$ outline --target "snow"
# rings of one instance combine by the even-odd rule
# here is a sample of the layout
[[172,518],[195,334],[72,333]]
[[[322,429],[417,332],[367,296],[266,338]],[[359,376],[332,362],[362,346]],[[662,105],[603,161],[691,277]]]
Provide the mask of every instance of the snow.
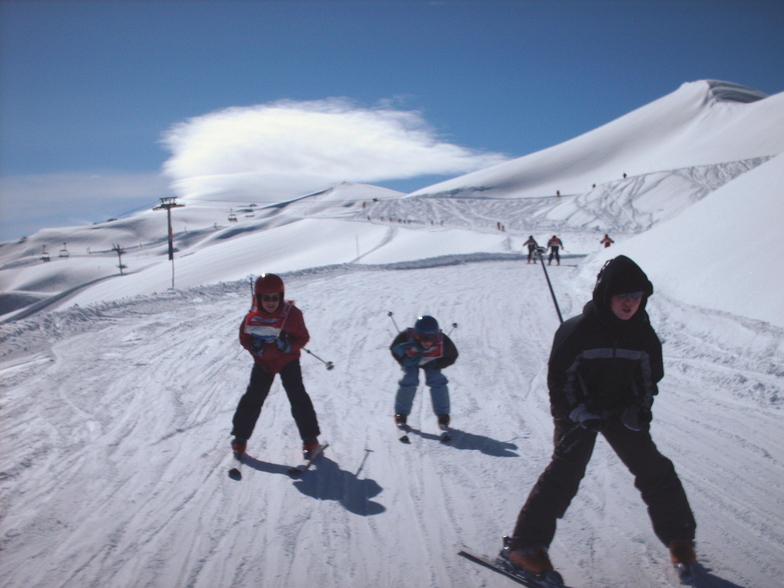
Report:
[[[690,84],[598,130],[538,154],[451,180],[450,195],[436,188],[409,196],[359,184],[343,184],[296,200],[269,206],[193,199],[172,211],[175,239],[174,281],[166,247],[166,214],[149,210],[98,226],[43,230],[23,243],[0,244],[0,436],[0,521],[3,586],[21,586],[306,586],[512,586],[511,582],[455,555],[461,545],[494,555],[552,450],[552,428],[545,379],[550,343],[558,321],[540,265],[526,265],[520,244],[532,233],[542,243],[555,232],[567,245],[562,264],[547,268],[564,318],[580,312],[604,259],[623,253],[638,261],[656,286],[648,311],[664,345],[666,374],[654,407],[653,440],[675,464],[698,520],[697,553],[718,586],[778,587],[784,583],[784,449],[780,424],[784,402],[784,325],[780,187],[784,176],[782,95],[766,97],[731,84],[705,81]],[[266,271],[282,273],[289,297],[302,309],[312,338],[308,348],[336,368],[303,354],[303,376],[330,446],[321,462],[297,481],[285,474],[298,458],[299,441],[285,395],[276,381],[259,420],[241,483],[227,477],[230,418],[247,383],[252,361],[236,340],[237,327],[250,302],[248,277]],[[605,443],[599,442],[584,481],[551,546],[552,559],[569,584],[580,586],[670,586],[674,577],[629,474]],[[401,329],[423,313],[433,314],[454,339],[461,356],[445,373],[450,380],[454,441],[442,446],[426,390],[420,387],[410,420],[414,430],[408,447],[397,440],[391,415],[399,370],[386,349],[397,332],[388,312]],[[607,250],[597,243],[607,231],[617,242]],[[123,245],[123,276],[112,244]],[[45,244],[52,261],[38,259]],[[65,242],[70,256],[57,257]]]
[[784,93],[760,99],[765,94],[737,85],[711,79],[684,84],[676,91],[590,132],[545,150],[483,170],[478,171],[419,190],[412,195],[462,195],[531,197],[554,195],[558,189],[562,195],[583,193],[595,184],[611,181],[625,173],[636,176],[651,172],[741,160],[780,153],[784,150],[784,138],[777,130],[784,126]]

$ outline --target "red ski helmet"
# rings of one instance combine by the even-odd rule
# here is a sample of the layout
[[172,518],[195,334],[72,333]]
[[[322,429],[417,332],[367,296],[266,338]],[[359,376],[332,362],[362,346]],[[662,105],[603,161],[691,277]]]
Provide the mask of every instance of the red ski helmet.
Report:
[[256,279],[254,287],[254,292],[257,296],[264,294],[280,293],[282,295],[284,292],[284,284],[281,278],[275,274],[263,274]]
[[257,278],[255,282],[254,291],[257,294],[268,293],[279,293],[284,291],[284,285],[282,280],[277,274],[263,274]]

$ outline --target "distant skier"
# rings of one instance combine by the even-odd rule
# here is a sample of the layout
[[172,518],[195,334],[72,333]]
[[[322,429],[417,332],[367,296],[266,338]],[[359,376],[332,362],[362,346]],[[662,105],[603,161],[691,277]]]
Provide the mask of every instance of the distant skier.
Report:
[[563,246],[563,242],[554,234],[548,242],[547,247],[550,251],[550,254],[548,260],[548,265],[551,265],[554,256],[558,265],[560,265],[560,258],[559,251]]
[[605,234],[603,239],[601,241],[600,239],[600,244],[603,244],[605,248],[611,247],[609,246],[615,242],[611,239],[608,234]]
[[539,246],[532,234],[523,244],[523,246],[527,246],[528,250],[528,254],[527,261],[528,264],[532,263],[532,258],[535,265],[536,263],[536,257]]
[[447,385],[448,380],[440,371],[456,362],[458,351],[450,338],[442,332],[436,319],[428,314],[418,318],[413,328],[408,328],[397,335],[390,346],[390,351],[403,370],[395,400],[395,422],[400,426],[406,425],[407,417],[410,413],[419,381],[419,372],[420,368],[424,371],[426,384],[430,389],[433,411],[437,415],[439,427],[448,427],[450,420],[450,399]]
[[319,426],[312,402],[303,384],[299,359],[301,350],[310,339],[301,311],[290,301],[284,301],[284,284],[281,278],[274,274],[264,274],[255,281],[252,308],[240,324],[239,337],[241,345],[250,352],[254,361],[249,384],[245,393],[240,400],[233,418],[233,436],[232,449],[244,454],[249,439],[253,431],[276,374],[280,374],[281,382],[291,405],[291,411],[303,442],[302,449],[306,455],[318,447]]
[[626,256],[619,256],[607,262],[598,276],[591,301],[586,304],[581,314],[563,323],[555,335],[548,365],[548,386],[555,427],[554,439],[555,449],[550,463],[536,482],[519,514],[507,554],[509,560],[531,572],[541,575],[553,568],[547,552],[555,533],[557,519],[562,518],[576,493],[592,453],[599,432],[635,477],[634,482],[648,508],[655,534],[669,549],[673,564],[690,566],[697,560],[693,546],[696,524],[685,493],[671,461],[660,453],[651,439],[649,428],[653,398],[658,392],[657,383],[663,376],[662,347],[644,309],[654,287],[639,266]]

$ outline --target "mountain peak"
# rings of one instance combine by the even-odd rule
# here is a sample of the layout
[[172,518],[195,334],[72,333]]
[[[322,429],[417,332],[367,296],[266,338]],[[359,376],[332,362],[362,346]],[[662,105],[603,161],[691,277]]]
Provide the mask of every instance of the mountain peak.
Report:
[[712,98],[720,102],[726,102],[749,103],[764,99],[769,95],[758,90],[735,83],[718,80],[705,80],[709,87],[709,92]]

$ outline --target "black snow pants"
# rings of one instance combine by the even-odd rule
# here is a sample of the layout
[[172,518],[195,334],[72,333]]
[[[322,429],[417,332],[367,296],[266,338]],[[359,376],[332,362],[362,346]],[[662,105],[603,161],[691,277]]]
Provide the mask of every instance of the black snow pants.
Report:
[[[556,418],[554,438],[555,448],[551,462],[536,482],[518,516],[512,540],[512,550],[540,546],[549,547],[556,530],[556,520],[563,517],[583,478],[595,445],[597,433],[576,428],[569,418]],[[628,430],[618,419],[611,419],[601,433],[634,477],[634,483],[647,507],[655,534],[666,545],[677,539],[694,540],[696,525],[687,497],[671,461],[660,453],[653,442],[647,427],[641,431]]]
[[[280,372],[281,382],[291,405],[291,411],[302,439],[317,437],[320,433],[316,414],[311,400],[305,389],[302,379],[300,363],[298,359],[285,365]],[[250,382],[245,393],[240,400],[233,418],[233,428],[232,435],[241,439],[249,439],[254,429],[263,404],[269,393],[275,374],[266,372],[255,363],[251,373]]]
[[559,246],[552,246],[548,261],[548,262],[552,262],[553,258],[554,256],[558,264],[559,262],[560,264]]

